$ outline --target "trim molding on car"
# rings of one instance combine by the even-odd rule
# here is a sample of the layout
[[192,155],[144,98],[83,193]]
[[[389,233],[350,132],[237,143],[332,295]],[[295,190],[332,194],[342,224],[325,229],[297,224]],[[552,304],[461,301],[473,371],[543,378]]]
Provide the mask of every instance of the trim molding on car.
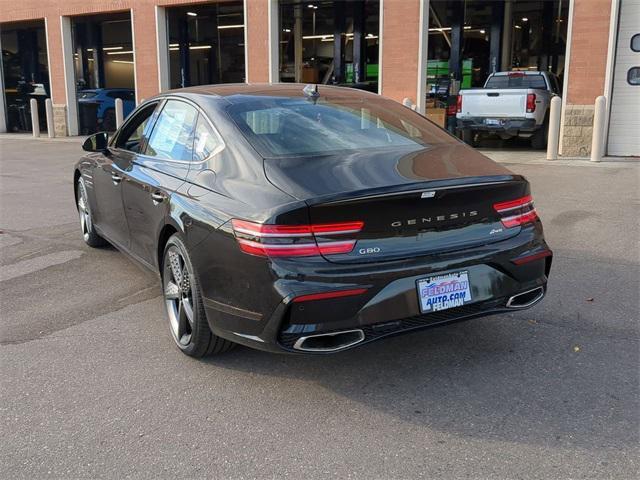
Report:
[[399,196],[411,194],[415,194],[427,191],[431,191],[436,192],[442,190],[448,190],[462,188],[476,187],[509,183],[509,181],[495,181],[490,182],[467,184],[460,184],[430,188],[428,187],[403,191],[396,191],[385,193],[369,195],[365,196],[326,202],[325,205],[333,205],[343,203],[349,203],[354,201],[369,200],[367,199],[381,198],[395,196]]
[[222,303],[206,297],[203,297],[203,302],[205,306],[222,312],[248,319],[254,321],[262,321],[262,314],[226,304]]

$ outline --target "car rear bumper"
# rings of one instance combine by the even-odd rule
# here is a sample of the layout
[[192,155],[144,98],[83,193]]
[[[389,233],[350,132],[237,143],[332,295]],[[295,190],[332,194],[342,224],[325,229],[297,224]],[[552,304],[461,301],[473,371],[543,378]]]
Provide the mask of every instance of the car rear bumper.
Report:
[[[501,242],[456,252],[381,264],[342,265],[336,264],[293,261],[279,261],[273,272],[278,272],[272,283],[255,287],[255,295],[277,295],[279,301],[271,312],[253,312],[221,304],[210,299],[205,299],[205,307],[212,330],[218,335],[238,343],[267,351],[297,353],[328,353],[354,347],[385,337],[424,328],[533,306],[544,297],[552,256],[548,256],[520,265],[513,264],[513,259],[549,250],[538,228],[531,226],[517,236]],[[460,271],[468,272],[471,288],[472,301],[461,306],[427,314],[421,314],[418,296],[417,281],[426,277]],[[366,289],[364,293],[345,297],[296,302],[295,298],[303,295],[354,289]],[[521,305],[511,300],[514,296],[525,293]],[[347,332],[343,340],[329,337],[339,332]],[[305,338],[311,338],[318,335],[324,337],[306,342],[310,349],[305,348]]]
[[522,133],[530,134],[539,129],[542,125],[536,125],[536,119],[505,119],[495,118],[500,121],[500,125],[486,125],[484,117],[473,117],[475,118],[457,119],[457,127],[460,129],[468,129],[481,132],[492,133],[505,133],[509,135],[515,136]]

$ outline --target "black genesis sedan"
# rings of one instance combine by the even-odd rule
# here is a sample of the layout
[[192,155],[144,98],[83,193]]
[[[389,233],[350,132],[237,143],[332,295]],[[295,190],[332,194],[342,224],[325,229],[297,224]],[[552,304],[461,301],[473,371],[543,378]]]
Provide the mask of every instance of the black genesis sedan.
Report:
[[88,152],[76,165],[74,175],[75,194],[84,241],[93,248],[109,242],[160,275],[171,334],[183,353],[196,357],[226,351],[236,343],[274,352],[321,353],[334,352],[392,335],[444,323],[531,307],[544,297],[553,254],[544,239],[527,181],[478,153],[415,112],[395,102],[361,90],[324,86],[243,84],[197,87],[164,93],[139,105],[111,139],[103,132],[88,138],[83,147]]

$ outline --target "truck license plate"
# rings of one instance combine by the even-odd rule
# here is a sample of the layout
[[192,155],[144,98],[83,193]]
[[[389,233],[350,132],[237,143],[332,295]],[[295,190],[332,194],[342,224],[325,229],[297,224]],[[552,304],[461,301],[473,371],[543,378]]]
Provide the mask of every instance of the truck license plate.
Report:
[[500,126],[502,123],[500,119],[494,119],[489,118],[485,119],[485,125],[496,126]]

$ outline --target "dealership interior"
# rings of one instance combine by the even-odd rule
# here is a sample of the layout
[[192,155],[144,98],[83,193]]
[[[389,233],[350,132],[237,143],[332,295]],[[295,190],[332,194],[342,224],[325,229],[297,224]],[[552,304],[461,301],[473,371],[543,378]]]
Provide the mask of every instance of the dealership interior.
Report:
[[[468,0],[431,0],[428,4],[428,52],[426,78],[426,114],[432,121],[446,128],[455,116],[455,100],[458,89],[482,86],[490,73],[503,70],[536,70],[554,73],[563,81],[569,0],[522,0],[500,1]],[[279,81],[342,85],[378,92],[380,37],[380,0],[335,1],[331,0],[279,0],[277,9],[279,20]],[[81,135],[115,128],[115,98],[122,98],[125,115],[133,109],[136,101],[132,20],[130,11],[79,16],[71,17],[78,122]],[[166,7],[166,26],[170,88],[245,81],[244,2],[240,0]],[[8,129],[13,132],[30,131],[29,100],[35,97],[40,110],[44,110],[44,100],[49,97],[48,59],[44,20],[1,24],[2,71]],[[42,130],[46,129],[45,115],[40,114]]]

